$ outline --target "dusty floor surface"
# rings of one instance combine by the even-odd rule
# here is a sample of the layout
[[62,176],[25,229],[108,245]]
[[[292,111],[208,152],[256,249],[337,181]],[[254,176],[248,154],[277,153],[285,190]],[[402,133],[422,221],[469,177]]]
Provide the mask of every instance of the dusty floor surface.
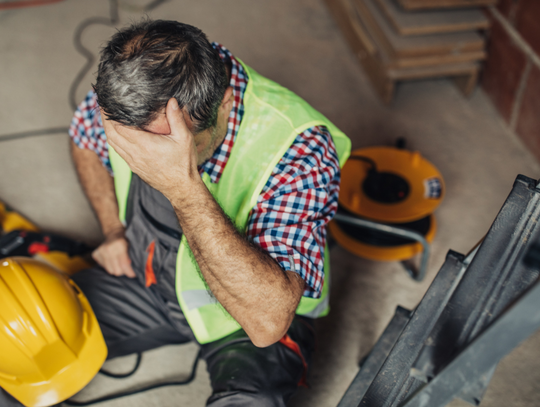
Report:
[[[393,103],[389,108],[380,102],[321,0],[272,1],[250,0],[170,0],[148,14],[155,18],[176,19],[199,27],[261,73],[298,93],[328,117],[351,137],[354,147],[391,144],[398,137],[406,137],[411,149],[418,150],[439,168],[446,180],[446,198],[436,213],[439,229],[432,247],[428,276],[422,284],[414,283],[397,263],[378,263],[360,259],[337,247],[332,250],[332,313],[318,323],[319,349],[310,378],[311,389],[301,389],[291,402],[291,406],[333,407],[337,404],[357,370],[357,363],[370,349],[390,319],[397,304],[411,309],[418,303],[450,249],[465,253],[484,235],[509,192],[517,174],[540,178],[540,166],[522,144],[506,127],[483,92],[479,88],[466,100],[448,80],[425,81],[400,85]],[[0,12],[0,135],[45,128],[68,126],[73,112],[66,99],[69,87],[84,62],[72,44],[73,33],[80,21],[93,16],[108,17],[107,0],[69,0],[54,5]],[[95,244],[101,237],[96,220],[81,191],[70,160],[66,133],[0,142],[0,198],[30,218],[45,230],[60,232]],[[540,337],[538,333],[502,361],[482,403],[484,407],[534,407],[540,405]],[[178,347],[167,347],[145,353],[140,371],[133,377],[122,382],[98,376],[77,398],[86,399],[164,379],[180,379],[187,374],[196,351],[195,344]],[[195,382],[188,386],[163,389],[101,404],[105,407],[202,406],[210,392],[205,366],[201,362]],[[85,46],[94,51],[115,31],[110,27],[95,24],[85,31],[82,39]],[[121,1],[120,25],[140,19],[143,0]],[[106,363],[109,370],[122,371],[130,368],[135,358],[127,357]],[[94,66],[77,90],[77,100],[82,100],[93,79]],[[452,407],[466,404],[455,400]]]

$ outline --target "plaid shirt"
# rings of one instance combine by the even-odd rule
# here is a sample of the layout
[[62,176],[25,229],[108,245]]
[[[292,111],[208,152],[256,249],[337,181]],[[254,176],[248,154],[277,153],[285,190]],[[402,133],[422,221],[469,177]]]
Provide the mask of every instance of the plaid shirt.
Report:
[[[274,169],[250,214],[246,237],[264,250],[279,263],[283,269],[297,272],[306,282],[304,297],[320,298],[324,281],[324,250],[326,239],[325,225],[336,213],[340,176],[339,163],[332,137],[324,126],[310,128],[298,135],[293,143]],[[233,89],[234,102],[228,121],[228,132],[223,142],[210,159],[199,167],[200,173],[207,172],[212,182],[218,182],[228,161],[244,112],[243,99],[248,80],[245,70],[229,51],[217,43],[212,43],[224,61],[230,61],[232,67],[230,85]],[[112,170],[109,159],[108,148],[95,93],[90,91],[75,113],[68,133],[78,147],[93,150],[112,175]]]

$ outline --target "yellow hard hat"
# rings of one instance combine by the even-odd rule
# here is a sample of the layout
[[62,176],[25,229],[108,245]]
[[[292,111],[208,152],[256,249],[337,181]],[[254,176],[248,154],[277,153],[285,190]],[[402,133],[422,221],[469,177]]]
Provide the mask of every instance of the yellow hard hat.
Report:
[[9,208],[7,205],[0,201],[0,228],[4,233],[10,232],[14,230],[19,230],[36,231],[39,229],[33,223],[28,220],[18,213]]
[[13,257],[0,260],[0,386],[27,407],[50,406],[61,402],[78,392],[94,377],[106,359],[107,349],[96,318],[87,299],[73,281],[50,266],[34,259],[21,257]]

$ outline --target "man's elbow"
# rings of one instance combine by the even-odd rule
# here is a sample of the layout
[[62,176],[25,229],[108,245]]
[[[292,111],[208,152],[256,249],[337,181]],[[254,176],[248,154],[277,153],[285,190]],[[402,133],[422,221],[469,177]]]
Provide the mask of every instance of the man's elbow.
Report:
[[263,335],[257,334],[259,335],[250,335],[250,338],[252,342],[256,347],[263,348],[268,347],[278,342],[284,335]]
[[292,321],[292,316],[291,318],[287,318],[286,322],[282,320],[281,322],[277,323],[269,323],[267,322],[250,331],[245,330],[252,342],[256,347],[262,348],[270,346],[276,343],[284,337],[288,330]]

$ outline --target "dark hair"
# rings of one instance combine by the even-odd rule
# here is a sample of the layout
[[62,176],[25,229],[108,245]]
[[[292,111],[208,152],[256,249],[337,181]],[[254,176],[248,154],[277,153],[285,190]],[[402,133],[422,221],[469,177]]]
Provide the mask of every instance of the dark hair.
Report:
[[99,105],[110,119],[128,126],[143,128],[152,122],[165,107],[171,96],[177,99],[180,108],[186,107],[190,117],[195,121],[195,133],[215,126],[217,119],[217,112],[228,84],[225,66],[218,53],[212,46],[203,32],[195,27],[174,21],[156,20],[144,20],[117,32],[102,50],[96,83],[93,87],[97,95]]

